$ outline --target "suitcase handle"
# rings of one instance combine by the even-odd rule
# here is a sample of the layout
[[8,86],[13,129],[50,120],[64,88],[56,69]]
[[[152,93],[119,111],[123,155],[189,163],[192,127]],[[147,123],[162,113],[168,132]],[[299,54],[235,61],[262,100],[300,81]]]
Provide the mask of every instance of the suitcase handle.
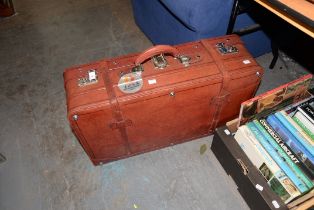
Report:
[[145,60],[149,59],[154,56],[161,54],[169,54],[173,56],[174,57],[179,57],[179,51],[175,48],[171,46],[167,45],[157,45],[148,49],[142,53],[137,57],[135,61],[135,65],[137,66],[144,62]]

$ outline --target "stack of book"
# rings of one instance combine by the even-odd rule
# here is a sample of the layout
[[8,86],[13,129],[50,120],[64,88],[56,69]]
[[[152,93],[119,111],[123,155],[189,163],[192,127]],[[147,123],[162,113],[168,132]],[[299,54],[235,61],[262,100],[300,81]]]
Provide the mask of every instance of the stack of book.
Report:
[[313,75],[307,75],[299,79],[289,83],[243,103],[242,102],[239,120],[238,129],[234,136],[236,140],[251,161],[257,168],[264,177],[270,187],[286,204],[305,205],[314,206],[314,138],[314,96],[307,91]]

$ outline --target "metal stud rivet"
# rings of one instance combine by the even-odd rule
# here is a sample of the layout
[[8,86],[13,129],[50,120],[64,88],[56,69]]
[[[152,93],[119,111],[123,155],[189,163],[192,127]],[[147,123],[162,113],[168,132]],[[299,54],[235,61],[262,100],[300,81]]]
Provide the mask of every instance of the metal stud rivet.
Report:
[[172,91],[168,94],[172,97],[176,96],[175,95],[175,92],[173,91]]
[[73,120],[77,121],[78,119],[78,115],[73,115]]

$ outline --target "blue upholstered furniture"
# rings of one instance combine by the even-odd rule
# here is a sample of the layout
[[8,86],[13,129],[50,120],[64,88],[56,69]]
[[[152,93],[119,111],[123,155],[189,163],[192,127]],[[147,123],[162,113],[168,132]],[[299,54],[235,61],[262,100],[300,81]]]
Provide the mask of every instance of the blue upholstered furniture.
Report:
[[[233,0],[132,0],[133,11],[136,23],[150,40],[155,44],[168,44],[172,45],[200,39],[225,35],[226,33],[231,11]],[[255,57],[271,51],[270,45],[270,41],[266,35],[261,31],[258,31],[241,37],[248,49]],[[236,29],[250,25],[255,22],[246,14],[242,14],[238,16],[235,26]]]

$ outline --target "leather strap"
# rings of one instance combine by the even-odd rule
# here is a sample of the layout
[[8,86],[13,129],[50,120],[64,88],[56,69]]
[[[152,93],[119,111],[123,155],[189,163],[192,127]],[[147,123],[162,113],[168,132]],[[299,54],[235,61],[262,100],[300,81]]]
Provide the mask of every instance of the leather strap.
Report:
[[119,129],[121,136],[124,141],[127,148],[127,152],[129,153],[131,152],[126,128],[126,124],[121,111],[117,100],[116,95],[114,91],[112,83],[109,76],[109,70],[107,64],[106,62],[104,66],[102,69],[104,73],[103,74],[103,78],[106,90],[109,98],[108,98],[111,108],[113,116],[113,118],[117,121],[109,126],[113,129]]
[[222,75],[223,76],[222,87],[220,91],[221,93],[223,90],[227,90],[231,80],[230,74],[229,73],[226,69],[221,58],[222,55],[218,55],[219,52],[210,45],[212,44],[206,43],[203,40],[202,42],[206,47],[210,54],[214,59],[214,61]]
[[213,115],[213,119],[209,127],[209,131],[211,134],[216,127],[219,121],[219,120],[224,102],[225,103],[229,96],[229,92],[227,91],[230,83],[231,79],[229,72],[226,69],[221,58],[221,55],[217,54],[220,53],[214,48],[213,48],[211,44],[206,42],[202,41],[203,45],[205,46],[207,50],[214,59],[214,61],[223,77],[222,85],[219,94],[213,100],[211,104],[211,105],[215,107]]

